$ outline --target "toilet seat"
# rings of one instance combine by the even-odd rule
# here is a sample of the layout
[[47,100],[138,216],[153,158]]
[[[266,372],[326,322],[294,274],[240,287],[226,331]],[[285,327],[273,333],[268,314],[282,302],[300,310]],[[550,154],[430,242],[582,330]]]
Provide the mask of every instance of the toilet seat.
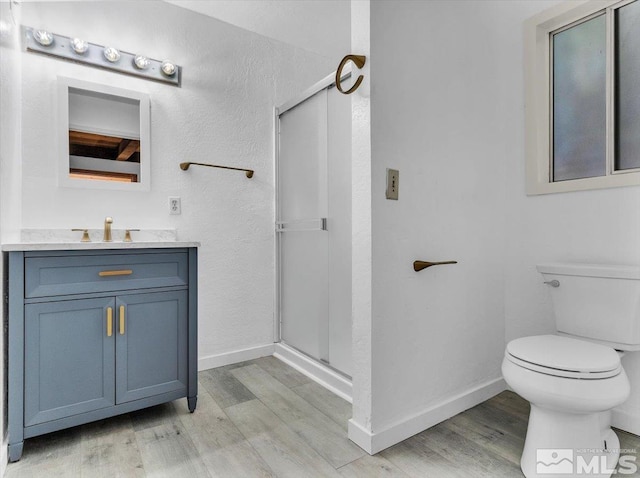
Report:
[[572,338],[550,335],[541,336],[525,337],[511,341],[507,346],[505,357],[511,362],[521,367],[544,374],[571,379],[606,379],[620,374],[622,369],[619,356],[613,348]]

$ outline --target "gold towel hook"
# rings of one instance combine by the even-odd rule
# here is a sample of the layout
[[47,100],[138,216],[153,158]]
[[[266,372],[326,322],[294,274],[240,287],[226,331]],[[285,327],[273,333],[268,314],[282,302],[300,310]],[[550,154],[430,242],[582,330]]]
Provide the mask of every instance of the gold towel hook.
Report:
[[364,78],[361,74],[356,80],[352,87],[346,91],[344,91],[341,85],[342,70],[348,61],[352,61],[356,65],[358,69],[362,69],[366,62],[366,56],[362,55],[347,55],[341,61],[336,72],[336,77],[335,81],[337,89],[342,93],[346,95],[353,93],[360,85]]
[[426,268],[437,265],[456,264],[457,264],[457,261],[448,261],[432,262],[416,260],[413,264],[414,271],[418,272]]

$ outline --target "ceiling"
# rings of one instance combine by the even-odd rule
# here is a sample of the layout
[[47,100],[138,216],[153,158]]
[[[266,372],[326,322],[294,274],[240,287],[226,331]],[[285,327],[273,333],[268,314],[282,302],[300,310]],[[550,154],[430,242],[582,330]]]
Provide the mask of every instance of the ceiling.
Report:
[[336,64],[350,49],[351,0],[174,0],[164,0],[169,3],[209,16],[270,38],[302,48],[336,60]]

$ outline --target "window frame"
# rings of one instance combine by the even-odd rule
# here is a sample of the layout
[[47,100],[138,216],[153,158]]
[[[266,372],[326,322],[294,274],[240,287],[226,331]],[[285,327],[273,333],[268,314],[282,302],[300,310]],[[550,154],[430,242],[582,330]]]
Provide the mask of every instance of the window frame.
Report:
[[[525,21],[524,28],[525,131],[526,179],[526,195],[535,195],[640,185],[640,168],[616,171],[614,167],[615,159],[615,106],[614,87],[615,83],[614,70],[615,59],[614,44],[614,10],[633,2],[634,0],[583,0],[579,2],[569,1],[544,11]],[[606,176],[576,179],[553,182],[552,175],[552,153],[551,149],[553,134],[552,109],[553,95],[551,74],[552,47],[551,38],[552,34],[573,25],[582,23],[602,11],[606,12],[606,120]]]

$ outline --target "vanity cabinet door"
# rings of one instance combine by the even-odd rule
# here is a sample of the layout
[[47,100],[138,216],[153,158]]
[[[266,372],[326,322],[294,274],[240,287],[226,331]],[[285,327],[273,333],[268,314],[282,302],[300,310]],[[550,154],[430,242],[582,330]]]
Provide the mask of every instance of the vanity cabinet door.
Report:
[[117,326],[116,335],[116,403],[121,403],[170,392],[183,391],[186,395],[188,379],[188,294],[186,290],[166,292],[149,293],[121,296],[116,297]]
[[109,336],[109,313],[115,322],[115,300],[111,298],[86,299],[29,304],[25,305],[24,394],[24,426],[29,426],[99,409],[114,406],[114,350],[115,328]]

